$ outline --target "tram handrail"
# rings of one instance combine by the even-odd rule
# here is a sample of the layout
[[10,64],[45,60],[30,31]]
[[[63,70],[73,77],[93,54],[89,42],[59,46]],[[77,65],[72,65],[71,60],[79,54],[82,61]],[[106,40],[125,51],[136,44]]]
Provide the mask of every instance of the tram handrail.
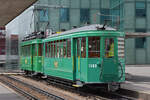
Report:
[[101,67],[100,78],[101,79],[102,78],[102,74],[103,66],[103,60],[102,58]]
[[123,76],[123,67],[120,60],[119,59],[119,64],[121,68],[121,73],[122,71],[120,78],[119,76],[119,81]]

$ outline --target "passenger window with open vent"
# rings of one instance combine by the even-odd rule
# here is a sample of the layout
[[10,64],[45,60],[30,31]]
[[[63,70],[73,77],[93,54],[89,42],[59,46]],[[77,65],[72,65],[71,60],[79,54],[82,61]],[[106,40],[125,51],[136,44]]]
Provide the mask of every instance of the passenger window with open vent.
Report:
[[124,45],[125,47],[124,42],[124,38],[120,38],[122,37],[118,38],[118,57],[120,58],[124,58]]
[[88,40],[88,52],[89,58],[96,58],[100,57],[100,37],[89,37]]

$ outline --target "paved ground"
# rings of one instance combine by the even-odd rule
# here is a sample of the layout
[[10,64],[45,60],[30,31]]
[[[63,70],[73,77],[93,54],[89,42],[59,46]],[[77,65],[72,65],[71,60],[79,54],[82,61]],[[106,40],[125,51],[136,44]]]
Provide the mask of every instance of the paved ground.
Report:
[[126,73],[129,73],[133,75],[142,76],[149,76],[150,78],[150,65],[126,65]]
[[126,82],[128,85],[126,88],[132,89],[131,88],[134,90],[142,91],[146,92],[145,91],[150,93],[150,65],[128,65],[127,67],[126,65],[127,80],[127,82]]
[[0,84],[0,100],[25,100],[25,99],[16,93],[11,89],[1,83]]
[[150,65],[127,65],[126,68],[126,74],[127,78],[125,84],[122,84],[121,87],[125,89],[128,89],[129,90],[138,92],[139,94],[138,93],[139,97],[141,96],[139,95],[143,95],[141,97],[144,98],[148,98],[146,99],[141,99],[144,100],[150,100],[150,98],[147,97],[150,97]]

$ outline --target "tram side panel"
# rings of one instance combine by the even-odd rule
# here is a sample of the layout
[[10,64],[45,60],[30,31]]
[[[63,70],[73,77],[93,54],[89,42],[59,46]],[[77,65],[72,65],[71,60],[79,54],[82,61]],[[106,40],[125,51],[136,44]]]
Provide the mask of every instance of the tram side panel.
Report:
[[117,50],[118,62],[119,78],[120,78],[119,82],[124,82],[125,80],[125,38],[123,37],[119,37],[117,38],[118,42],[117,41],[118,45],[117,43],[118,47],[117,49],[119,50]]
[[39,73],[43,73],[43,67],[42,63],[43,59],[42,54],[43,44],[39,43],[35,44],[33,44],[32,47],[33,48],[32,51],[32,56],[33,66],[32,64],[33,68],[33,71]]
[[34,39],[36,40],[31,40],[22,42],[21,51],[21,69],[27,71],[41,73],[43,72],[42,59],[42,47],[43,49],[41,42],[42,44],[42,40],[38,39]]
[[21,60],[21,69],[24,70],[32,71],[32,55],[31,51],[32,49],[31,45],[23,45],[22,48],[21,53],[22,51],[21,55],[22,53]]
[[58,77],[64,79],[73,80],[73,69],[72,64],[73,66],[73,61],[71,55],[71,40],[69,39],[66,39],[62,40],[56,40],[50,41],[50,40],[46,42],[45,41],[45,45],[44,49],[45,47],[44,64],[44,74],[55,77]]

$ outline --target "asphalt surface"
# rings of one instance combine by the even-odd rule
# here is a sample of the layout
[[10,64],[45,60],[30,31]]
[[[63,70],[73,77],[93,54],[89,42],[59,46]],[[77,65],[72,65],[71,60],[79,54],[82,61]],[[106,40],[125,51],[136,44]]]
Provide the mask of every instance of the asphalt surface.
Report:
[[0,84],[0,100],[25,100],[25,98],[24,98],[20,95],[18,94],[14,91],[8,87],[4,85],[1,83]]

